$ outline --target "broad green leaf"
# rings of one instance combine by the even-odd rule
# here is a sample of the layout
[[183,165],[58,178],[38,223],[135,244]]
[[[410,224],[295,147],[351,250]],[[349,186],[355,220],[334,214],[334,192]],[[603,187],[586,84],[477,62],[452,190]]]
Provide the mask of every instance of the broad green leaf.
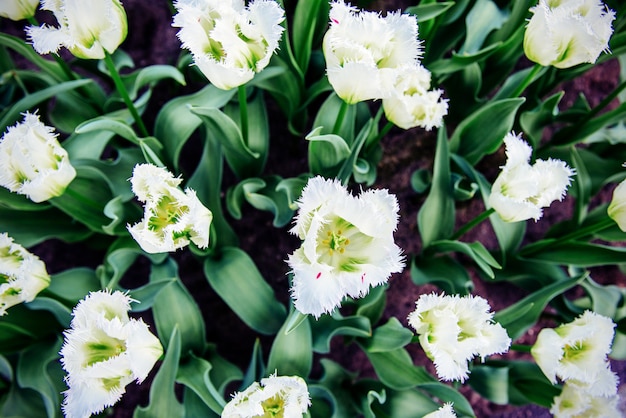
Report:
[[616,318],[617,311],[623,298],[621,288],[615,285],[600,285],[589,277],[580,284],[591,299],[593,311],[598,314],[611,318]]
[[450,140],[450,152],[463,156],[470,164],[476,164],[486,155],[493,153],[500,147],[506,134],[511,131],[515,118],[518,109],[525,100],[524,98],[513,98],[489,102],[470,115],[457,126]]
[[626,114],[626,103],[622,103],[616,108],[591,119],[583,118],[577,123],[562,129],[553,135],[550,142],[550,146],[559,146],[579,143],[591,135],[603,128],[619,122],[623,120]]
[[420,4],[416,6],[407,7],[404,12],[415,16],[420,24],[427,21],[437,18],[439,16],[443,15],[454,5],[454,1],[446,1],[442,2],[425,4]]
[[572,242],[560,243],[556,242],[551,245],[532,255],[532,258],[549,263],[583,267],[589,267],[614,264],[626,263],[626,248],[579,242]]
[[218,418],[221,416],[213,412],[197,394],[192,390],[188,387],[184,386],[183,393],[184,418],[194,418],[198,417],[209,418]]
[[130,74],[123,75],[122,78],[131,99],[134,101],[137,97],[139,90],[145,86],[150,84],[150,88],[153,88],[156,83],[167,78],[171,79],[182,85],[186,85],[184,75],[175,67],[168,65],[153,65],[142,68]]
[[404,390],[412,388],[425,383],[434,382],[435,380],[424,368],[415,366],[408,352],[403,348],[399,348],[395,350],[380,352],[370,352],[364,350],[381,382],[393,389],[398,390]]
[[556,93],[543,101],[535,109],[521,113],[520,118],[520,125],[526,137],[533,148],[537,148],[540,144],[541,139],[544,128],[554,122],[555,118],[559,111],[558,104],[566,92],[562,91]]
[[50,208],[50,205],[43,203],[36,203],[32,201],[24,195],[19,194],[12,192],[6,188],[2,187],[0,190],[0,209],[7,209],[19,211],[42,211]]
[[172,330],[164,360],[161,364],[157,373],[150,387],[150,404],[146,407],[139,407],[134,411],[133,418],[150,418],[159,416],[168,417],[184,417],[184,406],[177,399],[174,391],[179,362],[181,355],[181,341],[180,334],[176,326]]
[[[204,320],[197,304],[178,276],[178,266],[172,258],[168,258],[164,263],[151,265],[150,283],[156,283],[170,278],[176,281],[162,290],[155,298],[152,308],[153,315],[158,333],[162,342],[164,337],[176,331],[177,335],[177,344],[180,344],[180,355],[186,357],[190,351],[201,354],[204,350],[206,340]],[[166,350],[169,348],[164,344]]]
[[365,297],[356,299],[353,301],[357,307],[356,311],[356,315],[368,318],[371,324],[376,324],[380,319],[386,306],[386,286],[378,286],[371,289],[369,293]]
[[450,178],[450,160],[448,148],[448,144],[445,127],[441,127],[438,132],[437,143],[433,172],[433,179],[430,191],[418,214],[418,225],[424,249],[428,247],[436,240],[446,238],[452,234],[454,226],[455,209],[454,206],[454,198]]
[[295,8],[293,24],[291,28],[291,34],[293,41],[293,49],[296,60],[302,73],[306,73],[309,65],[309,61],[311,52],[314,47],[313,42],[316,36],[316,31],[319,31],[320,27],[325,27],[328,21],[329,3],[321,0],[298,1]]
[[413,332],[401,325],[397,318],[391,317],[385,325],[374,328],[371,338],[362,338],[361,343],[366,350],[370,353],[388,352],[399,349],[407,345],[411,340],[413,336]]
[[350,147],[342,137],[334,134],[320,134],[323,128],[320,126],[311,131],[305,138],[309,142],[308,155],[309,171],[314,174],[319,174],[328,177],[334,177],[340,166],[350,156]]
[[492,267],[499,269],[502,267],[498,263],[480,242],[467,243],[459,241],[441,240],[433,242],[429,250],[435,252],[459,252],[471,257],[481,270],[491,278],[494,278]]
[[452,387],[437,381],[420,383],[417,388],[426,392],[437,398],[443,402],[448,402],[452,403],[454,408],[459,414],[474,417],[475,414],[468,400],[458,391]]
[[455,260],[447,255],[428,256],[420,255],[413,258],[411,262],[411,278],[415,284],[419,286],[427,284],[433,284],[441,289],[448,294],[468,295],[474,288],[474,284],[466,269]]
[[152,307],[157,297],[162,290],[167,289],[169,285],[174,285],[177,281],[175,277],[171,277],[153,281],[134,289],[129,289],[128,292],[129,296],[138,302],[132,306],[132,312],[144,312]]
[[[298,327],[294,329],[288,334],[285,331],[290,320],[287,319],[277,334],[272,345],[269,356],[267,366],[267,372],[287,376],[296,375],[304,378],[308,377],[312,367],[313,359],[313,349],[312,345],[311,328],[307,317]],[[293,309],[291,315],[297,314],[297,310]]]
[[466,34],[465,41],[459,52],[461,54],[472,54],[480,50],[488,34],[494,30],[499,29],[508,17],[507,11],[501,10],[498,7],[492,0],[477,0],[468,14],[466,18]]
[[[29,347],[20,353],[19,359],[16,371],[17,381],[22,388],[28,388],[37,391],[41,397],[45,406],[45,410],[48,418],[60,417],[61,393],[65,388],[64,382],[58,379],[62,372],[58,353],[61,347],[61,341],[58,337],[53,343],[45,340]],[[54,368],[52,376],[50,368]]]
[[[242,381],[240,387],[244,389],[250,386],[253,382],[261,380],[265,374],[266,369],[265,364],[263,357],[261,344],[258,338],[255,341],[252,352],[251,358]],[[305,318],[303,315],[303,319]]]
[[8,126],[12,125],[20,118],[20,114],[28,110],[31,110],[42,102],[64,92],[75,89],[93,82],[91,79],[80,79],[82,80],[67,81],[35,92],[24,97],[2,112],[0,114],[0,131],[5,132]]
[[368,393],[371,391],[384,391],[385,397],[384,402],[371,402],[368,408],[363,407],[366,416],[380,417],[409,418],[422,417],[438,409],[441,406],[431,398],[420,391],[413,389],[398,391],[387,388],[378,381],[369,379],[359,381],[354,385],[359,394],[361,399],[365,400],[362,393]]
[[69,302],[71,305],[75,305],[78,301],[86,296],[90,292],[100,290],[99,282],[94,270],[83,267],[78,267],[69,269],[59,273],[51,275],[51,281],[49,286],[46,290],[57,297]]
[[232,216],[236,219],[242,219],[241,208],[244,200],[257,209],[271,212],[274,216],[273,226],[277,227],[281,227],[287,224],[293,217],[294,210],[291,206],[293,203],[288,194],[278,188],[283,180],[279,176],[273,175],[262,178],[249,178],[242,181],[233,188],[228,190],[226,198],[227,206]]
[[219,393],[225,393],[225,391],[232,382],[241,380],[243,376],[242,371],[234,364],[228,361],[219,355],[217,351],[217,344],[208,344],[205,351],[204,357],[212,366],[209,376],[211,381]]
[[71,317],[71,312],[69,308],[58,301],[54,299],[42,296],[37,296],[34,300],[24,305],[29,309],[40,311],[46,311],[47,314],[51,314],[57,321],[62,326],[65,328],[69,328]]
[[195,115],[190,111],[190,107],[209,107],[219,108],[225,105],[233,96],[237,90],[221,90],[210,84],[201,90],[190,95],[178,97],[169,101],[162,107],[157,116],[154,129],[155,135],[164,145],[164,151],[172,165],[177,171],[180,164],[180,153],[183,147],[194,131],[200,126],[201,122],[200,118]]
[[7,394],[0,399],[0,416],[8,418],[40,417],[43,410],[45,410],[45,406],[39,393],[30,389],[22,389],[16,384],[12,384]]
[[226,402],[223,397],[214,386],[210,379],[210,372],[212,368],[211,363],[204,359],[191,355],[187,360],[179,365],[176,381],[191,389],[214,413],[221,414]]
[[330,315],[323,315],[316,320],[309,321],[313,337],[313,341],[312,345],[315,352],[325,354],[331,352],[331,341],[334,336],[350,336],[367,338],[371,336],[372,331],[370,322],[367,318],[360,316],[353,316],[343,317],[339,312],[335,311]]
[[535,324],[544,309],[551,300],[582,281],[585,276],[581,276],[553,283],[534,292],[517,302],[498,312],[494,316],[494,320],[502,325],[507,331],[510,338],[514,341]]
[[241,249],[233,247],[225,247],[217,257],[208,257],[204,263],[204,273],[211,286],[236,314],[249,326],[258,332],[265,334],[274,334],[281,328],[286,316],[285,307],[277,301],[273,290],[261,275],[251,258]]

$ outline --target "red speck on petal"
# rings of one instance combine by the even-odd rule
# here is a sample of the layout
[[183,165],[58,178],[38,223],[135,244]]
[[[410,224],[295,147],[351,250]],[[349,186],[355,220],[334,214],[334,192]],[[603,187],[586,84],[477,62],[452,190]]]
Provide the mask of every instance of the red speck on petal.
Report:
[[362,284],[364,281],[365,273],[363,273],[361,277]]
[[339,24],[339,21],[337,19],[333,18],[331,18],[331,21],[336,24]]
[[322,273],[320,272],[318,272],[316,276],[316,279],[319,279],[320,278]]

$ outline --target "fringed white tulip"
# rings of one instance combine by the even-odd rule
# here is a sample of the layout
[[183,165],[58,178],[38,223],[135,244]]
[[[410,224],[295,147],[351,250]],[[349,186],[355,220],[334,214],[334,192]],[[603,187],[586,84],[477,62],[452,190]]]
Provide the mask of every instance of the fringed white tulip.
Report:
[[607,209],[607,212],[610,218],[614,220],[622,231],[626,232],[626,180],[624,180],[615,188],[613,192],[612,199]]
[[38,293],[49,286],[50,278],[46,270],[45,264],[36,256],[28,251],[23,247],[12,240],[5,232],[0,235],[0,316],[5,315],[8,308],[24,302],[30,302],[35,299]]
[[392,90],[392,95],[382,100],[383,108],[387,119],[402,129],[408,129],[419,126],[429,131],[433,128],[440,127],[448,110],[448,100],[441,98],[443,90],[429,90],[431,81],[431,73],[421,65],[408,65],[400,68]]
[[212,220],[212,213],[200,201],[193,190],[188,188],[183,192],[178,186],[182,180],[165,169],[149,164],[140,164],[135,166],[131,180],[132,189],[139,201],[144,202],[144,216],[140,222],[132,226],[127,227],[131,235],[144,251],[150,253],[171,252],[188,245],[191,241],[200,248],[206,248],[209,243],[210,227]]
[[397,12],[381,17],[378,13],[362,11],[341,1],[334,1],[331,5],[330,16],[330,26],[323,39],[323,52],[326,60],[328,80],[339,97],[346,102],[352,104],[365,100],[386,98],[391,96],[398,66],[416,64],[421,54],[420,44],[418,40],[418,25],[415,17]]
[[556,1],[540,0],[538,4],[530,9],[533,14],[526,29],[523,43],[526,56],[532,61],[545,66],[553,66],[559,68],[568,68],[583,63],[595,63],[601,53],[609,50],[609,40],[613,32],[612,23],[615,18],[615,13],[598,0],[562,0]]
[[221,415],[222,418],[280,417],[291,418],[300,418],[307,412],[310,402],[308,390],[306,383],[300,376],[281,376],[273,375],[261,380],[260,384],[255,382],[242,392],[236,393],[233,398],[225,407]]
[[550,411],[555,418],[575,418],[586,417],[619,418],[623,417],[623,413],[618,406],[619,396],[615,395],[605,397],[601,396],[593,396],[586,390],[576,386],[568,382],[566,382],[560,395],[554,398]]
[[571,323],[564,324],[554,329],[545,328],[540,331],[531,352],[537,364],[552,383],[556,383],[558,378],[583,389],[592,396],[611,396],[616,394],[617,388],[617,377],[611,370],[607,357],[611,349],[615,325],[611,319],[590,311],[586,311]]
[[61,195],[76,175],[76,171],[71,164],[67,153],[58,142],[53,128],[45,125],[40,121],[38,115],[26,112],[23,122],[9,128],[0,141],[0,185],[16,193],[25,195],[34,202],[38,203]]
[[327,180],[319,176],[309,180],[297,203],[299,207],[295,225],[291,231],[303,241],[301,247],[288,257],[287,261],[292,270],[293,278],[291,293],[295,306],[301,313],[317,316],[332,312],[346,296],[356,298],[365,296],[371,287],[386,283],[390,275],[402,271],[404,262],[401,249],[394,243],[393,234],[398,224],[398,204],[396,198],[385,189],[362,192],[358,197],[353,196],[336,180]]
[[575,172],[563,161],[554,159],[538,160],[531,166],[529,163],[533,149],[520,137],[511,132],[504,139],[506,150],[507,161],[492,187],[488,203],[505,222],[516,222],[532,218],[536,220],[540,219],[542,215],[542,208],[547,207],[555,200],[562,200]]
[[140,383],[145,379],[156,362],[162,355],[163,349],[157,337],[153,335],[143,321],[129,318],[128,313],[132,299],[122,292],[93,291],[75,307],[70,329],[64,332],[65,340],[60,353],[62,366],[67,373],[66,380],[69,389],[64,392],[63,410],[67,418],[88,416],[98,413],[119,401],[125,392],[125,388],[132,380]]
[[0,4],[0,17],[2,17],[17,21],[30,18],[34,16],[38,5],[39,5],[39,0],[3,0]]
[[39,54],[56,53],[61,47],[65,47],[76,57],[86,59],[101,59],[105,57],[105,51],[111,55],[127,37],[128,25],[125,11],[119,0],[42,0],[41,9],[51,11],[55,16],[60,26],[57,28],[46,25],[29,27],[27,31],[34,48]]
[[452,403],[446,403],[441,407],[437,410],[426,415],[422,418],[455,418],[457,417],[454,411]]
[[426,354],[433,361],[439,378],[443,380],[458,380],[462,382],[467,379],[469,372],[468,362],[478,355],[482,361],[489,355],[506,352],[510,348],[511,341],[505,329],[499,324],[493,321],[493,314],[487,301],[480,296],[466,296],[462,297],[445,295],[428,294],[420,296],[416,304],[416,308],[408,317],[408,322],[419,336],[419,341]]
[[272,55],[277,48],[284,28],[280,24],[284,19],[284,11],[275,0],[254,0],[246,7],[243,0],[179,0],[174,3],[178,13],[174,17],[173,26],[180,28],[178,36],[182,43],[182,47],[190,51],[193,56],[194,62],[211,83],[221,89],[228,90],[244,84],[252,79],[256,73],[260,72],[268,65]]

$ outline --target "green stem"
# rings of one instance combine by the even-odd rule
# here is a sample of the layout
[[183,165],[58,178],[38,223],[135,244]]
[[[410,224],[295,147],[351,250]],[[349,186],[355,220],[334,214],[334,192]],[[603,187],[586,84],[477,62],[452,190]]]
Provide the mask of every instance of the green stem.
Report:
[[345,118],[345,116],[350,105],[347,102],[343,101],[342,102],[337,118],[333,127],[332,133],[338,135],[340,131],[342,125]]
[[533,346],[520,344],[513,344],[510,346],[510,350],[514,351],[523,352],[530,352]]
[[372,141],[368,141],[367,147],[365,148],[369,149],[373,146],[380,142],[395,125],[391,121],[387,121],[387,122],[384,127],[380,130],[378,134]]
[[247,98],[246,89],[245,85],[240,85],[238,88],[238,95],[240,115],[240,122],[242,135],[244,144],[248,145],[248,121]]
[[534,66],[525,78],[510,95],[509,98],[514,98],[520,96],[528,86],[533,82],[535,77],[539,71],[544,67],[539,64],[535,64]]
[[463,235],[482,222],[488,218],[491,214],[495,213],[495,208],[489,208],[465,224],[450,237],[451,240],[456,240],[463,236]]
[[123,82],[110,54],[106,50],[104,61],[117,90],[124,101],[139,129],[140,133],[143,137],[148,137],[149,134],[142,120],[123,83]]
[[538,252],[549,246],[553,246],[581,238],[603,230],[615,224],[615,222],[611,217],[606,217],[600,221],[591,225],[577,229],[570,233],[558,238],[549,238],[529,245],[522,249],[519,254],[522,256],[527,256]]

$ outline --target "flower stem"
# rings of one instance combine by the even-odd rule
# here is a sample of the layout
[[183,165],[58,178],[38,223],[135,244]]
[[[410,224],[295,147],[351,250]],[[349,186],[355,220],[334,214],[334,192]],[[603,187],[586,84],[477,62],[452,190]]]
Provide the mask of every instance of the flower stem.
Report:
[[533,346],[521,344],[513,344],[510,346],[510,350],[514,351],[523,352],[530,352]]
[[342,102],[337,118],[333,127],[332,133],[338,135],[342,125],[345,118],[345,116],[350,105],[347,102],[343,101]]
[[240,122],[242,135],[244,144],[248,145],[248,121],[247,98],[246,89],[245,85],[240,85],[238,88],[238,95],[240,115]]
[[387,122],[384,127],[383,127],[375,138],[367,143],[366,148],[368,151],[373,146],[380,142],[386,135],[395,125],[391,121],[387,121]]
[[122,98],[136,123],[142,136],[145,137],[150,136],[142,120],[123,83],[123,82],[110,54],[106,50],[104,61],[107,68],[118,92]]
[[534,66],[525,78],[509,96],[510,98],[514,98],[520,96],[529,85],[533,82],[535,77],[539,71],[544,67],[539,64],[535,64]]
[[451,240],[456,240],[463,236],[463,235],[482,222],[488,218],[491,214],[495,213],[495,208],[489,208],[465,224],[450,237]]
[[552,246],[564,243],[587,236],[605,229],[615,224],[614,220],[609,217],[605,217],[600,221],[585,227],[579,228],[572,232],[561,237],[545,239],[527,246],[521,250],[519,254],[522,256],[527,256],[538,252],[549,246]]

